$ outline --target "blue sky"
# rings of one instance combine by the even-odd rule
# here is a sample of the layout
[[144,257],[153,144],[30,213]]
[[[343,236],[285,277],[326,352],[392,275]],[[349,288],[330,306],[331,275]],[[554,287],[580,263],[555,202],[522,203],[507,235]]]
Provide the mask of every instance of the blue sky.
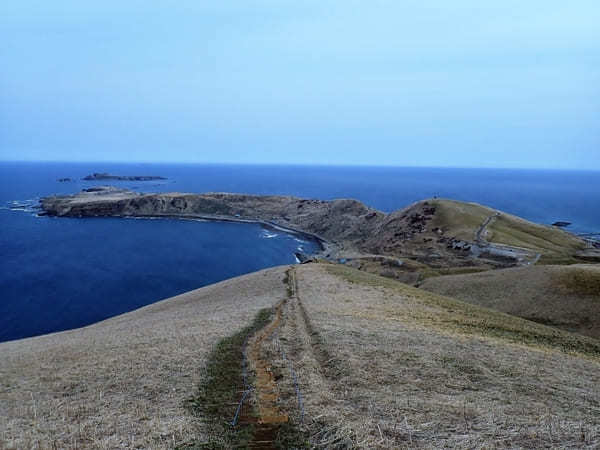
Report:
[[403,166],[524,167],[600,169],[600,3],[596,1],[382,1],[272,0],[218,1],[51,1],[7,0],[0,7],[0,160],[151,161],[392,165]]

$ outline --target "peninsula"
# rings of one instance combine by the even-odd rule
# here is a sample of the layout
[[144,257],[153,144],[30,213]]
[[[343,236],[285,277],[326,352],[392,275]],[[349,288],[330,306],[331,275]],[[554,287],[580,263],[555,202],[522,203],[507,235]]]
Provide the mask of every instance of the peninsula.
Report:
[[[159,193],[145,194],[108,186],[99,186],[71,195],[45,197],[41,199],[42,214],[63,217],[163,217],[257,223],[314,239],[321,245],[321,251],[314,255],[296,254],[300,262],[327,260],[391,279],[532,320],[594,337],[600,337],[600,322],[588,318],[600,315],[600,305],[594,298],[596,272],[590,272],[585,264],[600,262],[600,250],[597,242],[587,241],[558,227],[537,224],[513,215],[478,204],[438,198],[419,201],[399,210],[387,213],[371,208],[354,199],[323,200],[281,196],[226,193]],[[592,287],[581,290],[568,281],[575,276],[586,286],[591,283]],[[504,299],[505,292],[511,292],[510,301]],[[557,304],[562,312],[557,315]]]
[[[267,226],[276,226],[288,231],[308,234],[325,245],[325,252],[321,255],[329,259],[364,260],[375,257],[385,261],[389,268],[405,272],[410,268],[421,267],[436,269],[463,267],[478,267],[482,269],[527,265],[541,260],[577,262],[575,258],[582,257],[586,247],[584,240],[559,228],[535,224],[515,216],[477,204],[441,199],[431,199],[417,202],[403,209],[389,213],[376,210],[354,199],[323,200],[271,195],[265,196],[229,193],[161,193],[143,194],[124,189],[107,186],[85,190],[75,195],[53,196],[40,199],[43,214],[54,216],[81,217],[174,217],[262,223]],[[411,260],[414,264],[395,264],[385,257],[395,259],[401,258]]]
[[160,176],[125,176],[113,175],[106,173],[95,173],[86,176],[82,179],[88,181],[147,181],[160,180],[164,180],[167,178]]

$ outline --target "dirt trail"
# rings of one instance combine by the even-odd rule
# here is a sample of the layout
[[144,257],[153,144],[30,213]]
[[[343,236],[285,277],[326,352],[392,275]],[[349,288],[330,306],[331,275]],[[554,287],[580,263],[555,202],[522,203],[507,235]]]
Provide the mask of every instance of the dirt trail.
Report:
[[486,238],[487,232],[487,228],[501,216],[501,212],[496,212],[496,213],[486,218],[476,231],[475,238],[475,242],[481,249],[485,249],[491,253],[494,253],[498,255],[507,256],[507,255],[516,259],[519,265],[535,265],[539,260],[541,256],[541,253],[535,253],[531,250],[503,244],[490,243]]
[[288,421],[288,416],[279,409],[278,404],[279,395],[277,386],[274,379],[270,361],[265,358],[263,348],[265,341],[269,340],[280,325],[282,317],[282,309],[286,299],[277,304],[275,311],[275,316],[271,322],[260,330],[256,334],[249,342],[246,352],[249,365],[255,372],[255,382],[254,393],[257,405],[258,417],[249,405],[242,408],[239,424],[244,425],[254,424],[255,428],[252,439],[248,444],[249,449],[275,449],[275,442],[280,425]]
[[[325,448],[340,438],[337,426],[325,426],[326,423],[337,423],[344,414],[333,405],[342,405],[344,396],[339,383],[340,370],[339,362],[329,354],[327,347],[321,336],[312,326],[309,313],[303,304],[302,283],[307,282],[301,275],[297,276],[297,269],[293,267],[288,271],[288,280],[290,288],[290,297],[284,307],[283,322],[279,332],[279,344],[287,356],[287,363],[293,364],[297,380],[297,387],[290,383],[282,383],[282,399],[293,423],[299,423],[305,436],[310,435],[310,444],[316,447]],[[336,411],[334,417],[329,416],[332,411]],[[287,374],[291,370],[286,366]],[[300,391],[302,399],[296,389]]]
[[[249,340],[246,352],[249,367],[255,371],[255,380],[254,393],[256,408],[246,405],[242,407],[239,424],[255,425],[254,435],[248,446],[252,449],[274,449],[281,426],[289,422],[293,423],[295,428],[307,422],[302,390],[309,394],[313,390],[318,390],[318,403],[330,404],[336,401],[336,396],[333,392],[330,365],[331,359],[311,326],[308,315],[301,302],[298,293],[298,282],[296,276],[296,269],[292,266],[287,272],[288,298],[276,304],[274,319]],[[311,403],[310,407],[320,407]]]
[[487,232],[487,227],[500,216],[501,213],[497,212],[495,214],[488,217],[486,219],[480,226],[476,232],[475,240],[478,245],[483,246],[487,246],[491,244],[485,239]]
[[[273,342],[279,342],[280,335],[286,334],[281,324],[288,321],[288,313],[290,309],[290,304],[297,301],[297,286],[294,267],[290,267],[287,272],[288,298],[276,304],[274,319],[256,334],[248,343],[247,354],[248,363],[255,373],[255,381],[254,394],[256,402],[256,408],[254,412],[250,406],[243,407],[240,419],[240,424],[254,424],[255,430],[253,437],[248,446],[252,449],[276,449],[275,442],[281,425],[289,422],[289,415],[279,406],[286,403],[282,398],[282,390],[279,384],[293,384],[286,367],[282,367],[278,352],[273,352]],[[278,372],[279,380],[275,380],[274,372]],[[291,397],[287,391],[287,397]]]

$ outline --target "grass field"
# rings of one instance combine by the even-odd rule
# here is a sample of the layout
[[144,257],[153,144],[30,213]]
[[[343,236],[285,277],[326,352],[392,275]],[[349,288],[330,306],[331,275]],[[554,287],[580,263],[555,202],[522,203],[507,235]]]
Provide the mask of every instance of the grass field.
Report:
[[432,278],[421,284],[421,288],[463,300],[470,303],[487,307],[570,331],[600,339],[600,266],[579,264],[568,266],[536,266],[498,270],[475,274],[470,274]]
[[[558,258],[572,262],[576,261],[569,258],[585,247],[584,242],[575,236],[565,231],[555,227],[540,225],[506,213],[502,212],[488,226],[485,238],[488,242],[529,249],[541,253],[550,260]],[[442,199],[429,200],[437,208],[435,218],[431,225],[446,229],[446,234],[468,241],[473,241],[477,231],[485,219],[496,214],[496,210],[474,203],[467,203]]]
[[181,295],[85,328],[0,344],[0,448],[15,449],[66,449],[87,448],[98,449],[131,448],[160,449],[209,440],[209,430],[204,416],[190,413],[187,400],[197,394],[209,356],[219,341],[249,325],[260,310],[271,306],[286,296],[285,286],[282,282],[285,268],[275,268],[230,280]]
[[565,291],[569,294],[581,296],[590,296],[593,300],[597,301],[600,308],[600,265],[581,265],[564,268],[557,277],[555,281],[558,287]]
[[475,240],[475,233],[480,226],[488,217],[493,215],[496,211],[490,208],[474,203],[470,203],[444,199],[427,200],[431,204],[436,207],[436,212],[432,223],[432,227],[439,227],[444,229],[446,235],[455,237],[462,240],[471,241]]
[[562,255],[566,256],[574,254],[575,252],[584,248],[584,244],[580,239],[569,233],[554,227],[538,225],[508,214],[502,214],[489,227],[491,233],[488,239],[492,242],[514,246],[533,249],[541,253],[551,255]]
[[[412,288],[393,281],[341,266],[302,266],[298,272],[300,298],[322,345],[338,366],[333,376],[322,370],[323,381],[313,386],[308,382],[303,387],[308,411],[337,434],[336,445],[350,444],[362,448],[424,448],[573,447],[600,445],[600,393],[597,388],[600,378],[599,342]],[[308,377],[315,369],[300,372]]]
[[227,448],[233,430],[224,426],[238,403],[243,337],[269,320],[265,312],[277,304],[277,315],[264,338],[250,338],[253,356],[264,363],[264,375],[273,391],[249,397],[250,405],[264,411],[265,401],[274,404],[289,421],[281,425],[278,446],[307,445],[320,448],[482,448],[599,447],[600,438],[600,341],[563,331],[414,288],[398,282],[341,265],[311,264],[265,270],[194,291],[82,329],[0,344],[0,447],[5,448]]

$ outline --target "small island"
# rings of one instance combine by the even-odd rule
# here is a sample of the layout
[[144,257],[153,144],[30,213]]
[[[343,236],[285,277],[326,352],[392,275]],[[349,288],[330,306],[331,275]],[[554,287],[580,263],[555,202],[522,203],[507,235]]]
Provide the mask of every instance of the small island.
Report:
[[166,180],[166,178],[161,176],[149,176],[145,175],[141,176],[137,175],[133,176],[124,176],[114,175],[107,173],[95,173],[85,176],[82,180],[89,181],[104,181],[108,180],[117,181],[145,181],[162,180]]
[[553,223],[552,226],[559,227],[566,227],[572,224],[570,223],[572,222],[564,221],[557,221]]

